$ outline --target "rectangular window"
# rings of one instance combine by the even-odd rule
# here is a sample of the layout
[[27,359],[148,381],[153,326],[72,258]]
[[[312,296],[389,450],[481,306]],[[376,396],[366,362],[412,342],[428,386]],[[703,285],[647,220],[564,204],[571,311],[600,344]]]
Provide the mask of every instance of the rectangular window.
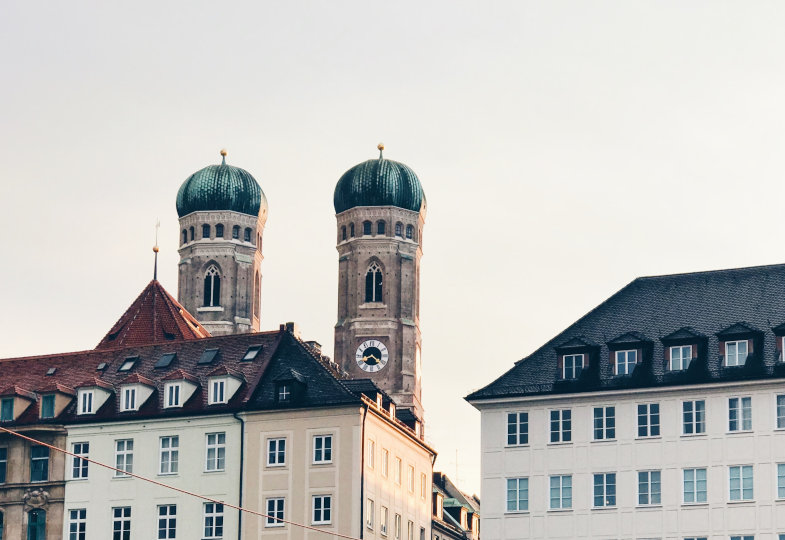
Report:
[[211,539],[219,539],[223,538],[224,505],[219,503],[204,503],[204,540]]
[[413,494],[415,490],[415,470],[414,466],[409,465],[408,468],[407,481],[408,479],[408,491]]
[[224,379],[218,379],[210,381],[210,388],[208,404],[218,404],[226,402],[226,392],[225,394],[226,380]]
[[638,505],[657,505],[661,504],[661,471],[640,471],[638,474]]
[[313,463],[328,463],[332,462],[332,435],[320,435],[313,438]]
[[383,448],[381,455],[381,473],[383,477],[388,477],[389,455],[389,451]]
[[628,350],[624,351],[616,351],[615,356],[615,375],[631,375],[637,363],[637,350]]
[[206,471],[223,471],[225,467],[226,437],[224,432],[206,434]]
[[706,469],[700,468],[684,469],[683,474],[684,503],[703,503],[707,501],[707,474]]
[[425,499],[426,497],[426,492],[427,482],[426,475],[425,473],[421,473],[420,480],[420,495],[421,499]]
[[72,459],[72,479],[83,479],[88,478],[88,467],[89,463],[85,458],[89,458],[89,443],[85,442],[75,443],[72,446],[72,453],[76,455]]
[[670,347],[670,362],[669,369],[672,371],[679,371],[687,369],[692,359],[692,345],[686,345],[684,346],[674,346]]
[[571,442],[571,409],[564,409],[562,410],[550,410],[550,442],[554,443],[561,442]]
[[0,401],[0,421],[5,422],[13,421],[14,417],[13,411],[14,407],[14,398],[3,398]]
[[785,499],[785,463],[777,464],[777,499]]
[[93,407],[94,397],[94,392],[91,390],[81,390],[78,394],[79,410],[79,414],[92,414],[95,412]]
[[312,497],[312,524],[327,524],[331,523],[331,495],[318,495]]
[[0,447],[0,484],[4,483],[6,482],[7,462],[7,447]]
[[133,473],[133,442],[132,438],[127,440],[119,440],[115,441],[116,450],[115,451],[116,462],[115,467],[120,470],[114,472],[116,477],[127,476],[125,473]]
[[572,476],[568,475],[564,475],[560,476],[550,476],[550,509],[568,509],[572,508]]
[[528,478],[508,478],[506,482],[506,499],[507,503],[506,508],[506,512],[515,512],[528,511]]
[[[731,535],[730,540],[754,540],[754,535],[746,535],[740,536],[742,535],[735,535],[737,536],[732,536]],[[785,535],[780,535],[780,539],[781,537]]]
[[401,458],[397,457],[395,458],[394,481],[399,485],[401,484],[402,468],[402,463]]
[[54,412],[55,408],[55,396],[51,394],[42,396],[41,401],[41,406],[40,415],[42,419],[54,418],[55,414]]
[[779,429],[785,429],[785,395],[776,395],[776,427]]
[[394,523],[394,536],[395,540],[401,540],[402,519],[400,514],[395,514]]
[[69,533],[68,540],[86,540],[86,509],[75,509],[69,511],[68,530]]
[[366,505],[366,525],[368,529],[373,529],[374,525],[375,515],[374,501],[368,497]]
[[125,411],[131,411],[136,410],[136,388],[132,387],[123,389],[122,410]]
[[49,458],[49,448],[44,446],[39,446],[31,446],[30,481],[33,482],[42,482],[48,480]]
[[612,407],[594,407],[594,440],[598,440],[615,439],[615,407],[611,406]]
[[160,447],[159,474],[175,474],[178,472],[179,450],[179,436],[165,436],[160,438]]
[[269,498],[266,500],[267,516],[265,519],[265,527],[282,527],[286,524],[281,520],[285,519],[284,511],[285,507],[285,498]]
[[407,523],[407,540],[415,540],[414,537],[414,524],[410,519]]
[[371,440],[368,440],[367,445],[367,464],[370,469],[375,469],[375,441]]
[[279,438],[277,439],[268,439],[267,462],[267,466],[281,466],[285,465],[286,445],[286,438]]
[[728,417],[729,421],[729,431],[748,431],[752,429],[752,420],[751,397],[729,398],[729,413]]
[[158,505],[158,539],[171,539],[176,538],[176,505]]
[[528,412],[521,412],[517,413],[507,413],[507,446],[524,445],[528,444]]
[[660,435],[660,412],[658,403],[654,403],[650,404],[637,404],[638,437],[652,437]]
[[131,507],[116,507],[112,509],[113,521],[113,540],[130,540],[131,524]]
[[584,366],[584,354],[574,354],[572,355],[563,355],[563,361],[562,378],[566,380],[576,379],[579,378]]
[[683,433],[684,435],[705,433],[705,424],[706,420],[705,415],[705,400],[697,400],[695,401],[683,401]]
[[729,467],[729,500],[734,501],[753,500],[753,466],[733,466]]
[[179,383],[167,383],[166,386],[165,397],[166,395],[166,407],[168,408],[181,406],[181,390],[182,384],[178,382]]
[[594,507],[611,507],[616,506],[616,473],[602,473],[593,475],[594,480],[593,501]]
[[745,364],[748,354],[748,341],[744,340],[742,341],[730,341],[725,343],[725,366],[740,366]]
[[707,540],[707,537],[685,537],[684,540]]

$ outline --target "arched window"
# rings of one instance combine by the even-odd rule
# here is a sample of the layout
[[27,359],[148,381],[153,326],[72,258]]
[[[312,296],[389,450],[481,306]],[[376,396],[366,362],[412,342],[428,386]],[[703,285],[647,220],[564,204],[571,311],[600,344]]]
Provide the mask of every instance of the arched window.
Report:
[[345,226],[342,226],[341,229],[341,240],[346,240],[347,238],[347,231]]
[[27,540],[46,540],[45,534],[46,530],[46,512],[41,509],[34,509],[28,512],[28,525]]
[[251,228],[246,228],[244,232],[244,241],[247,242],[251,242],[251,238],[252,230]]
[[413,226],[411,225],[407,225],[406,228],[406,238],[408,239],[412,239],[413,237]]
[[193,226],[189,228],[189,231],[190,241],[193,241],[195,237],[195,230]]
[[211,307],[220,306],[220,275],[216,266],[211,265],[205,274],[204,283],[204,307]]
[[187,231],[184,229],[182,232],[182,244],[185,244],[187,241]]
[[355,227],[354,223],[350,223],[350,237],[353,238],[355,237]]
[[397,222],[395,225],[395,236],[400,237],[404,236],[403,235],[403,226],[401,222]]
[[235,239],[239,239],[240,229],[240,227],[236,225],[232,227],[232,238]]
[[373,262],[369,267],[366,274],[366,287],[365,302],[383,302],[382,274],[382,270],[376,262]]
[[377,222],[377,235],[385,235],[386,225],[385,221],[381,221]]
[[216,224],[216,238],[223,238],[224,236],[224,225],[222,224]]
[[205,239],[209,239],[210,237],[210,225],[208,224],[203,224],[202,227],[202,238]]
[[371,235],[372,233],[372,223],[369,221],[364,221],[363,224],[363,235]]

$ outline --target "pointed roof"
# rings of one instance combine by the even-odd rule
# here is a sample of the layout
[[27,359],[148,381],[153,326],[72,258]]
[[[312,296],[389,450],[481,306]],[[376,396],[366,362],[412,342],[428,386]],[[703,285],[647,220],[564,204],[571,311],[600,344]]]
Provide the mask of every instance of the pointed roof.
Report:
[[162,343],[172,341],[197,339],[211,337],[210,333],[154,279],[146,287],[96,347],[97,350]]

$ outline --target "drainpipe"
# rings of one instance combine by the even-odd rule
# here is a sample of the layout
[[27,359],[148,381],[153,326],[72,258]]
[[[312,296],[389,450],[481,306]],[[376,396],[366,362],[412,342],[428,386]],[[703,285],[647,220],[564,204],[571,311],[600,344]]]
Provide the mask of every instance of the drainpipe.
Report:
[[[244,470],[244,421],[236,411],[233,415],[240,423],[241,430],[240,451],[240,470],[239,491],[238,506],[242,508],[243,504],[243,492]],[[242,540],[242,520],[243,514],[242,510],[238,510],[238,540]]]
[[359,536],[360,540],[364,539],[364,530],[365,526],[364,517],[364,513],[365,509],[364,505],[365,501],[364,496],[364,469],[365,429],[366,419],[369,407],[367,403],[363,403],[364,407],[361,434],[361,467],[360,504],[361,512],[360,518],[361,524]]

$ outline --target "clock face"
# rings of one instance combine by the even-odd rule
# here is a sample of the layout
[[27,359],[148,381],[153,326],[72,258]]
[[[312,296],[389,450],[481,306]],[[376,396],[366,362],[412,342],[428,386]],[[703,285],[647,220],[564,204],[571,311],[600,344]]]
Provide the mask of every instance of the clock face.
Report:
[[370,339],[361,343],[356,352],[356,361],[359,367],[365,371],[371,373],[376,372],[384,368],[388,361],[389,357],[389,352],[385,345],[379,340]]

